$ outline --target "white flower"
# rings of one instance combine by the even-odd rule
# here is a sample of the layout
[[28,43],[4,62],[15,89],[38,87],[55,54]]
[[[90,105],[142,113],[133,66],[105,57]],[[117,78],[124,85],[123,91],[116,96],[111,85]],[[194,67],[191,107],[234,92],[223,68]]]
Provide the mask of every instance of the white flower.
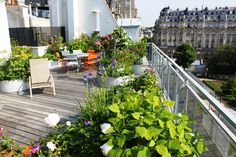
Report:
[[111,124],[107,123],[104,123],[100,125],[101,129],[101,130],[105,135],[106,133],[107,132],[110,127],[111,129]]
[[182,113],[178,113],[178,116],[182,117]]
[[195,145],[198,141],[198,139],[194,139],[196,140],[192,143]]
[[117,72],[121,72],[124,71],[124,68],[121,68],[117,69]]
[[49,150],[50,149],[52,151],[54,151],[56,148],[55,144],[52,142],[47,142],[47,146]]
[[70,127],[71,126],[71,122],[69,120],[68,122],[67,120],[66,125]]
[[53,127],[57,125],[57,124],[60,120],[60,118],[58,114],[56,113],[52,113],[48,115],[45,119],[45,123],[49,125],[51,127]]
[[113,146],[110,146],[106,143],[104,144],[101,146],[100,147],[101,151],[102,150],[103,155],[107,156],[109,151],[111,150]]
[[126,83],[130,81],[131,80],[129,76],[126,76],[122,77],[118,77],[118,78],[114,80],[115,85],[117,85],[124,86],[125,84]]

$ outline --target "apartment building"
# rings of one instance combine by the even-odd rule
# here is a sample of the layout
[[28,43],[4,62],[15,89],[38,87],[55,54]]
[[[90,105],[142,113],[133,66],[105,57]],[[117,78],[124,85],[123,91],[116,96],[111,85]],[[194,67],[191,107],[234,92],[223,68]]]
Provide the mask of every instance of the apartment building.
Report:
[[137,10],[135,6],[135,0],[110,0],[112,1],[111,8],[112,12],[120,18],[137,18]]
[[209,56],[213,51],[217,47],[223,44],[229,43],[236,42],[236,7],[228,7],[211,9],[205,8],[200,10],[196,9],[190,10],[187,8],[184,10],[172,10],[168,7],[164,7],[160,13],[159,19],[155,21],[154,34],[154,42],[165,52],[170,56],[173,57],[175,52],[176,47],[186,42],[191,43],[196,49],[200,58]]

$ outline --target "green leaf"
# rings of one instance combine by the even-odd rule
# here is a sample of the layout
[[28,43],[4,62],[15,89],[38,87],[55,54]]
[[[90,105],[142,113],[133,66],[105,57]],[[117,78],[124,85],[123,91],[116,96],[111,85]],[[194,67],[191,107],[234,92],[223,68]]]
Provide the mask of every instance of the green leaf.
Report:
[[108,156],[111,157],[120,157],[123,151],[121,150],[123,149],[117,148],[113,149],[112,149],[108,152]]
[[155,145],[155,141],[153,140],[151,140],[150,144],[149,142],[149,147],[154,147]]
[[128,116],[125,116],[119,113],[117,113],[117,117],[121,119],[124,119]]
[[120,111],[119,106],[116,104],[114,104],[108,107],[112,112],[119,113]]
[[171,127],[169,130],[169,132],[171,136],[172,139],[174,139],[176,135],[176,133],[175,128]]
[[152,115],[148,115],[144,116],[144,117],[143,121],[148,124],[150,125],[153,124],[154,121],[156,121],[156,117]]
[[163,102],[164,107],[165,106],[174,106],[175,102],[174,101],[166,100]]
[[191,148],[189,147],[191,146],[186,145],[182,143],[181,143],[180,147],[184,149],[186,151],[187,151],[188,154],[191,154],[192,152]]
[[176,140],[171,140],[169,143],[169,148],[171,149],[178,150],[180,146],[180,142],[179,139],[174,139]]
[[148,135],[148,131],[145,127],[141,127],[137,126],[139,127],[135,127],[135,130],[138,135],[143,138],[143,137],[148,140],[152,139],[151,138],[149,134]]
[[125,135],[121,134],[122,135],[117,135],[115,139],[118,146],[120,146],[122,148],[124,144],[126,139]]
[[138,151],[137,156],[138,157],[150,157],[150,152],[149,152],[147,147],[142,148],[144,149]]
[[159,139],[158,138],[159,135],[162,131],[162,129],[160,129],[156,128],[152,126],[148,128],[148,133],[151,138]]
[[138,120],[129,120],[127,125],[130,126],[134,126],[140,123],[139,122]]
[[111,146],[113,145],[113,141],[114,137],[112,135],[106,143]]
[[131,114],[133,117],[134,118],[137,120],[141,119],[140,118],[140,114],[142,113],[138,112],[133,112],[135,113],[131,113]]
[[171,155],[168,151],[167,147],[163,145],[157,145],[155,148],[157,152],[161,155],[163,156],[161,157],[171,157]]
[[153,109],[154,111],[155,107],[160,105],[160,99],[156,96],[154,96],[153,99]]
[[204,150],[204,143],[202,142],[198,142],[197,145],[197,150],[199,154],[202,154]]
[[159,119],[158,121],[161,128],[164,128],[164,122],[163,121]]

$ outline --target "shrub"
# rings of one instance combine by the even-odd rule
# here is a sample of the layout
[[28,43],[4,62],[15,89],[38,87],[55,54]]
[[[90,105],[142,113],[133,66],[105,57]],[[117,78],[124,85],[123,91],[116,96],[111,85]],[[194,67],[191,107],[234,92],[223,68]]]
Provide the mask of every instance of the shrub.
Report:
[[[80,105],[82,114],[77,121],[73,122],[71,126],[64,124],[58,125],[55,131],[45,138],[41,139],[41,153],[47,156],[102,156],[102,154],[110,156],[143,156],[199,156],[206,148],[201,137],[196,133],[193,132],[190,126],[190,120],[186,115],[182,114],[177,115],[170,112],[166,107],[174,105],[175,102],[163,100],[160,90],[158,86],[156,78],[153,72],[147,71],[141,78],[137,78],[134,82],[130,82],[126,87],[114,87],[109,90],[101,89],[95,93],[91,93],[88,100],[84,106]],[[55,144],[56,148],[54,151],[49,150],[45,144],[50,141]],[[136,81],[144,81],[148,81],[140,86],[136,86]],[[150,90],[150,87],[158,89],[156,90]]]
[[11,58],[6,59],[2,65],[0,65],[0,81],[5,80],[13,80],[20,79],[27,80],[29,76],[29,59],[33,58],[37,58],[36,57],[28,47],[17,46],[13,46],[12,49],[12,53],[10,57]]
[[230,105],[236,106],[235,103],[236,105],[236,77],[232,77],[234,78],[231,78],[224,83],[222,87],[222,91],[224,98],[224,99],[228,101]]

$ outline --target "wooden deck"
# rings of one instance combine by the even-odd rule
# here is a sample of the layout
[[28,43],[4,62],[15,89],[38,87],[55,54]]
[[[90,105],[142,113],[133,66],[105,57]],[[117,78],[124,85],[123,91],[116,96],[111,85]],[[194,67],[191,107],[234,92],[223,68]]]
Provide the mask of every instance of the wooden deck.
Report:
[[58,113],[62,121],[69,119],[69,121],[80,114],[79,108],[76,104],[78,100],[82,104],[86,98],[84,81],[83,78],[83,73],[78,73],[69,71],[71,72],[64,73],[52,72],[55,80],[56,96],[52,95],[52,89],[46,88],[42,91],[37,90],[33,91],[33,99],[30,99],[29,92],[21,93],[0,93],[0,127],[3,127],[9,136],[15,140],[20,144],[27,144],[31,142],[37,141],[40,137],[44,136],[48,133],[50,128],[45,124],[44,119],[49,113]]

